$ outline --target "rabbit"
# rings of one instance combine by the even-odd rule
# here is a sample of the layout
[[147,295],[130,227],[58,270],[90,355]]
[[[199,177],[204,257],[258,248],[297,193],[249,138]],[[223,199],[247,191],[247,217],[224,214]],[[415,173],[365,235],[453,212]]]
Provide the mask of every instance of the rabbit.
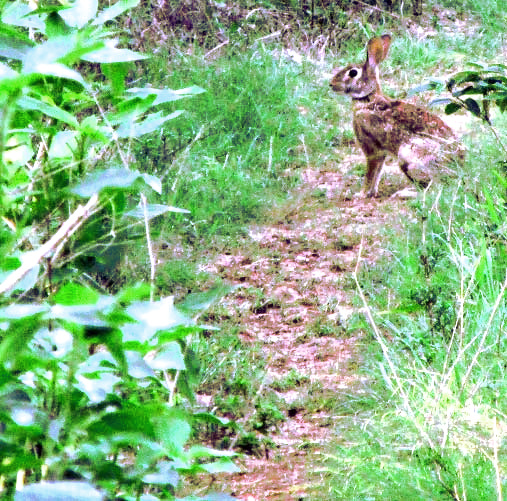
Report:
[[382,93],[379,81],[379,64],[386,58],[391,42],[391,36],[386,34],[370,39],[367,44],[367,58],[363,64],[352,64],[337,70],[330,83],[332,90],[352,97],[353,103],[353,127],[357,141],[366,157],[367,169],[360,197],[377,197],[380,176],[385,158],[389,153],[397,157],[401,170],[415,186],[427,187],[434,178],[445,176],[454,176],[458,173],[452,168],[452,164],[462,163],[464,158],[463,148],[454,132],[438,117],[422,107],[387,97]]

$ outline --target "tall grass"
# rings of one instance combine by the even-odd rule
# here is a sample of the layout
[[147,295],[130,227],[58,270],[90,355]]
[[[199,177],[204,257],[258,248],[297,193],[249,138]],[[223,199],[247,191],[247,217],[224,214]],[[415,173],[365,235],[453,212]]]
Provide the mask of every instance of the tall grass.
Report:
[[[363,404],[366,409],[356,414],[339,433],[346,444],[339,446],[332,455],[330,498],[335,499],[463,499],[502,500],[507,488],[507,451],[504,444],[507,436],[506,373],[505,365],[507,308],[505,299],[507,284],[507,227],[505,223],[505,204],[507,200],[507,180],[502,169],[504,159],[493,138],[483,139],[477,150],[482,156],[471,155],[464,178],[454,186],[442,187],[412,204],[416,222],[402,221],[400,231],[391,238],[391,258],[373,272],[357,270],[356,277],[359,291],[372,333],[378,347],[376,362],[368,364],[368,375],[383,382],[371,388]],[[381,276],[382,288],[371,286]]]
[[[300,105],[315,89],[313,69],[307,69],[286,58],[278,51],[269,51],[260,45],[256,50],[243,53],[231,50],[229,56],[209,61],[203,53],[190,56],[182,54],[168,63],[168,70],[160,68],[164,57],[156,58],[147,73],[155,86],[164,84],[172,88],[199,84],[206,92],[185,103],[186,113],[177,121],[171,122],[171,127],[164,136],[152,136],[134,150],[135,156],[145,169],[163,176],[165,180],[167,201],[174,205],[190,210],[193,231],[202,236],[216,234],[232,234],[249,222],[262,219],[264,212],[278,199],[284,198],[297,179],[296,168],[306,163],[308,152],[301,149],[302,141],[321,141],[323,124],[312,123],[301,111]],[[185,224],[185,219],[180,217],[180,223]]]

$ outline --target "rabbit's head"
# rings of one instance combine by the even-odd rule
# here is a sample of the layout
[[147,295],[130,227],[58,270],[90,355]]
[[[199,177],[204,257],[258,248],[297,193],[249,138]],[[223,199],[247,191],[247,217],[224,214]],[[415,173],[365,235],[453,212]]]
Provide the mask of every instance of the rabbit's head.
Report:
[[337,71],[330,83],[331,88],[335,91],[342,94],[348,95],[355,99],[362,99],[374,93],[380,93],[379,72],[379,64],[384,60],[387,55],[391,41],[391,36],[386,34],[381,37],[377,37],[370,39],[367,45],[367,56],[366,61],[362,64],[351,64]]

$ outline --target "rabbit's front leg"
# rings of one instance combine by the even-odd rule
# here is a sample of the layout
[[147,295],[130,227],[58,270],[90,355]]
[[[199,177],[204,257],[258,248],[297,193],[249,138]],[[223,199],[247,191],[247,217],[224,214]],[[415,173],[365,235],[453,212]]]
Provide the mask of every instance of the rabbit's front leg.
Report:
[[367,164],[367,168],[360,197],[375,197],[378,193],[378,187],[380,180],[383,164],[386,157],[386,153],[378,151],[366,156]]

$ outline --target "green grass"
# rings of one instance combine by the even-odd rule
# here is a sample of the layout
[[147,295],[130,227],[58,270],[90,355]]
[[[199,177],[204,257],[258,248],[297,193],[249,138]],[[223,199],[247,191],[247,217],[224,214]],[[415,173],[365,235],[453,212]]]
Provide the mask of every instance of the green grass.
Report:
[[[195,85],[203,87],[207,92],[178,105],[187,111],[182,117],[172,122],[163,137],[153,136],[137,148],[135,155],[145,169],[163,176],[165,183],[165,196],[168,203],[191,211],[191,216],[176,218],[180,224],[192,224],[192,230],[199,236],[221,234],[232,235],[249,222],[260,220],[276,200],[283,199],[297,180],[296,168],[306,163],[313,145],[322,139],[324,123],[317,124],[301,112],[297,105],[306,101],[316,86],[312,84],[313,76],[305,80],[301,67],[260,47],[256,52],[234,53],[214,61],[207,61],[203,55],[185,56],[171,61],[169,75],[159,69],[163,60],[154,60],[146,75],[155,87],[165,85],[175,89]],[[300,148],[304,140],[306,151]]]
[[[500,167],[498,178],[492,170],[503,158],[496,140],[478,128],[467,141],[470,153],[463,180],[453,185],[434,189],[430,197],[406,204],[412,215],[397,224],[386,238],[390,258],[359,272],[358,280],[375,323],[367,328],[362,316],[353,325],[370,332],[363,370],[371,383],[364,393],[343,395],[336,443],[330,445],[328,499],[376,500],[500,499],[497,480],[505,486],[506,451],[494,444],[505,442],[505,331],[507,312],[501,293],[507,265],[505,211],[507,188]],[[283,204],[287,193],[298,181],[298,168],[337,162],[351,138],[351,113],[349,100],[331,94],[317,67],[310,64],[299,65],[279,57],[279,48],[259,46],[242,50],[229,46],[222,57],[208,61],[197,48],[191,56],[182,51],[168,61],[160,53],[146,73],[153,85],[180,88],[199,84],[208,92],[177,104],[187,112],[171,123],[163,137],[155,135],[134,148],[134,156],[144,169],[164,177],[166,203],[191,210],[190,216],[177,216],[160,231],[166,237],[178,232],[205,254],[211,237],[222,236],[225,248],[238,245],[250,223],[262,221],[275,204]],[[255,426],[265,427],[280,418],[277,403],[263,401],[257,393],[264,383],[264,363],[256,347],[245,347],[238,336],[242,316],[217,305],[205,321],[221,323],[221,332],[195,341],[193,348],[203,367],[199,376],[203,392],[214,395],[220,412],[242,419],[248,414]],[[480,21],[473,36],[441,33],[423,40],[403,34],[395,34],[392,50],[382,69],[396,93],[414,87],[426,78],[446,75],[475,59],[497,58],[506,11],[504,3],[469,1],[466,8]],[[168,266],[160,280],[176,286],[198,288],[199,280],[192,280],[192,266]],[[329,66],[364,59],[363,47],[356,44],[336,56]],[[335,326],[316,321],[305,335],[316,336],[339,330]],[[298,384],[299,374],[290,374],[277,384],[284,387]],[[505,138],[506,122],[502,116],[495,123]],[[391,30],[368,26],[370,32]],[[245,409],[258,405],[258,412]],[[267,298],[259,296],[259,307]]]
[[[358,281],[371,314],[369,331],[378,345],[366,359],[365,374],[376,383],[374,392],[345,410],[355,417],[343,421],[338,434],[346,445],[337,444],[330,454],[330,499],[501,499],[506,487],[507,452],[501,445],[505,438],[506,392],[504,355],[507,345],[504,328],[507,317],[505,298],[507,258],[505,212],[507,197],[507,180],[499,162],[505,159],[493,135],[482,132],[471,145],[465,176],[451,185],[436,187],[431,194],[412,203],[411,211],[416,220],[404,218],[390,231],[388,255],[393,256],[378,263],[376,267],[359,271]],[[502,116],[496,123],[502,137],[506,128]]]

